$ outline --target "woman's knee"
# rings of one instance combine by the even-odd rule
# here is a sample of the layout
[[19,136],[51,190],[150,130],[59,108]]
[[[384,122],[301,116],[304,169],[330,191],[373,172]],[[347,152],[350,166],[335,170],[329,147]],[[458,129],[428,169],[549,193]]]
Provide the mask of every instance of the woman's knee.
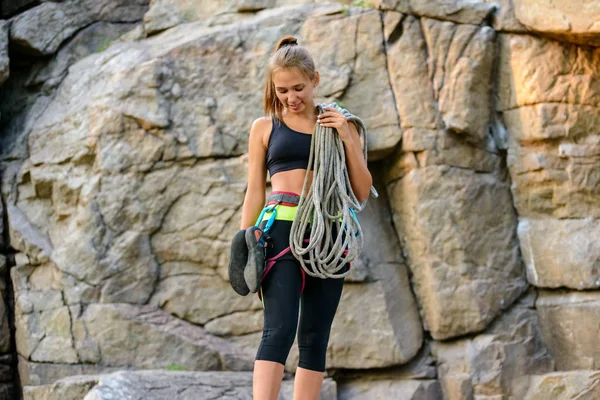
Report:
[[301,332],[298,337],[299,359],[299,366],[306,369],[323,372],[325,369],[325,365],[326,355],[329,338],[329,332],[317,331]]
[[286,324],[272,327],[265,327],[256,359],[259,360],[275,361],[284,364],[295,339],[296,331],[296,324]]

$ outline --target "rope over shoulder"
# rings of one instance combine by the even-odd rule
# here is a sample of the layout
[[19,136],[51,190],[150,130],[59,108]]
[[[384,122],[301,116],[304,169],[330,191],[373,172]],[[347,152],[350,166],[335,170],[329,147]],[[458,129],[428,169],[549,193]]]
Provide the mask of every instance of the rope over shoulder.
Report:
[[[364,245],[362,230],[356,216],[366,203],[358,201],[352,189],[346,164],[343,142],[333,128],[321,126],[317,124],[313,133],[307,170],[313,169],[313,181],[308,193],[304,195],[308,184],[309,174],[306,174],[298,206],[297,214],[292,224],[290,235],[290,250],[308,275],[321,278],[343,278],[350,272],[338,273],[345,265],[357,259]],[[347,121],[355,124],[360,137],[364,156],[367,161],[367,131],[363,120],[333,103],[328,106],[336,109],[344,115]],[[326,104],[317,104],[318,114],[323,114]],[[310,225],[310,235],[308,245],[304,241],[305,233]],[[373,197],[378,197],[376,190],[372,186],[370,192]],[[334,242],[333,238],[334,232],[338,232]],[[344,255],[346,248],[348,252]]]

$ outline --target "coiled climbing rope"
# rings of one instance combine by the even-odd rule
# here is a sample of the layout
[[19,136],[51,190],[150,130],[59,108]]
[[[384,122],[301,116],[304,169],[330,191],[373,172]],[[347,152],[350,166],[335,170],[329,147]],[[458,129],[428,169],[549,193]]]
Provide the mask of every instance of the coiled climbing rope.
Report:
[[[317,124],[313,133],[307,171],[313,169],[313,181],[308,193],[304,196],[309,180],[309,173],[306,174],[296,216],[292,224],[290,236],[290,250],[308,275],[321,278],[344,278],[349,272],[338,273],[345,265],[357,259],[364,245],[363,233],[356,215],[365,205],[366,201],[361,204],[354,195],[347,170],[343,143],[333,128],[321,126]],[[337,109],[346,117],[347,121],[355,123],[363,145],[363,153],[366,161],[367,150],[366,128],[362,120],[334,103],[328,106]],[[319,114],[324,113],[323,104],[317,104]],[[305,241],[305,232],[310,228],[309,242]],[[377,191],[371,187],[372,197],[378,197]]]

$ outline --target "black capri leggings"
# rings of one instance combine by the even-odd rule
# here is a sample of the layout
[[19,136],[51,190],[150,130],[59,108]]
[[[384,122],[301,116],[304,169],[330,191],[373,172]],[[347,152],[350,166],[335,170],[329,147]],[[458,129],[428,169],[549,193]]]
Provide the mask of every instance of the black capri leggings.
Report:
[[[332,324],[342,292],[343,279],[322,279],[305,275],[304,289],[301,294],[303,280],[301,266],[290,252],[277,260],[262,282],[262,294],[264,302],[264,325],[262,339],[255,360],[265,360],[285,364],[298,329],[299,367],[310,370],[325,372],[326,352]],[[289,246],[289,235],[292,223],[291,221],[276,220],[271,228],[269,234],[273,240],[273,247],[267,250],[267,258],[273,257]],[[297,319],[301,309],[299,326]],[[347,270],[348,265],[341,270]]]

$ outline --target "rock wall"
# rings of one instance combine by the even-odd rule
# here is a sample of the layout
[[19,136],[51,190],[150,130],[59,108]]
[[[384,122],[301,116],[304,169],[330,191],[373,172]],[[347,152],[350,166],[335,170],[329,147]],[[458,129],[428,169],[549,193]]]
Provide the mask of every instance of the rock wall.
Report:
[[[0,396],[30,399],[109,399],[117,390],[146,398],[198,396],[198,381],[205,399],[224,393],[247,399],[253,358],[262,330],[261,304],[256,297],[238,297],[227,284],[228,246],[240,217],[246,182],[246,157],[249,123],[261,115],[264,66],[278,38],[291,33],[312,52],[322,77],[316,101],[340,101],[368,125],[369,165],[381,198],[371,199],[360,215],[367,246],[345,284],[342,302],[332,329],[323,399],[544,399],[560,390],[562,398],[596,398],[600,360],[596,341],[600,319],[600,223],[600,114],[600,54],[594,2],[563,6],[544,1],[514,0],[381,0],[373,2],[338,2],[279,0],[195,1],[187,0],[46,1],[0,21],[0,168],[1,174],[0,267]],[[293,375],[298,355],[294,349],[285,368]],[[288,382],[281,398],[291,396]]]

